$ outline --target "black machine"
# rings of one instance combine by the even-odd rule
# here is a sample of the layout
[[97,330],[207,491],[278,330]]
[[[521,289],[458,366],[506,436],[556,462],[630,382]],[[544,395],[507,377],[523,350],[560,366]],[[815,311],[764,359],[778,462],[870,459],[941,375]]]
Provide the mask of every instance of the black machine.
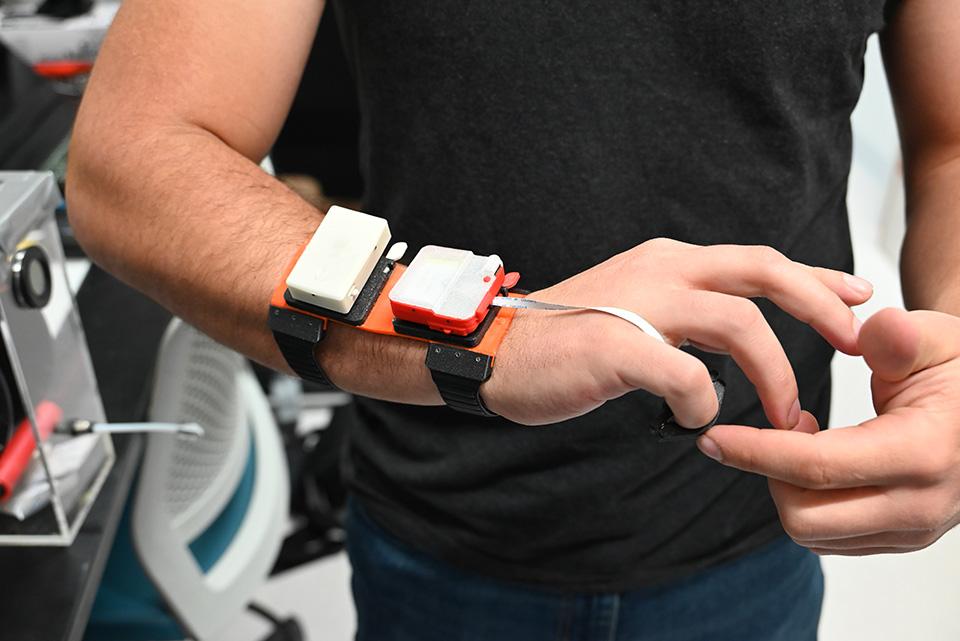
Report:
[[79,102],[78,98],[57,94],[48,82],[34,73],[30,67],[0,44],[0,170],[52,170],[62,183],[62,171],[56,171],[65,157],[66,145]]
[[[34,73],[30,66],[0,44],[0,170],[47,170],[53,172],[60,191],[64,194],[67,150],[70,134],[79,104],[79,97],[58,94],[49,81]],[[69,257],[83,254],[76,242],[67,221],[65,209],[61,206],[55,214],[65,251]]]

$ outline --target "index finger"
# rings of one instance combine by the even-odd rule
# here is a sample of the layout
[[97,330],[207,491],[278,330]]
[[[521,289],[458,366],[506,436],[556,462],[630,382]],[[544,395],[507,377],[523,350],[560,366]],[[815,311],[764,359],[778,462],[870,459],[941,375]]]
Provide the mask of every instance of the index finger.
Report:
[[699,248],[693,253],[696,269],[692,279],[697,286],[738,296],[749,297],[761,296],[767,298],[789,314],[811,326],[836,348],[848,354],[858,354],[857,335],[860,323],[841,296],[817,277],[809,266],[793,261],[774,249],[764,246],[717,245]]
[[811,489],[830,489],[903,483],[915,480],[917,463],[923,460],[923,453],[893,415],[882,416],[857,426],[810,433],[807,429],[815,419],[804,411],[799,427],[790,431],[757,428],[732,425],[718,425],[707,432],[697,443],[704,452],[725,465]]

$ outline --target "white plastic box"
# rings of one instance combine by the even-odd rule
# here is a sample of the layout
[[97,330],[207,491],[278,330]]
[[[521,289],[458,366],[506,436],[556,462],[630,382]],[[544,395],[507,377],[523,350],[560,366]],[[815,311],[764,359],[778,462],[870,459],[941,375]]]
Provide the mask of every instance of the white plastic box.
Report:
[[345,314],[349,312],[391,238],[389,227],[385,219],[333,205],[329,210],[301,255],[286,281],[286,285],[291,295],[297,300]]

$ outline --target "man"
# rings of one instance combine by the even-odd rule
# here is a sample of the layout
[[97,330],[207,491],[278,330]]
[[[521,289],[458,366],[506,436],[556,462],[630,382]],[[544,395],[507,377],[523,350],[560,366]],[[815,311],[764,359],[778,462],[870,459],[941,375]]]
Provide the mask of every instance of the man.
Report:
[[[350,549],[361,639],[814,639],[823,587],[815,552],[861,554],[916,549],[934,541],[957,521],[960,492],[960,318],[960,257],[955,249],[960,227],[960,77],[960,8],[934,0],[778,3],[760,0],[689,2],[468,2],[343,0],[335,3],[360,94],[366,211],[388,218],[396,238],[499,254],[544,301],[625,306],[645,315],[675,346],[686,340],[703,349],[692,353],[656,343],[619,320],[588,313],[518,313],[480,396],[502,418],[480,419],[443,408],[416,344],[335,326],[315,354],[331,381],[361,398],[347,465],[351,488]],[[294,252],[314,231],[322,216],[257,168],[282,123],[323,6],[315,0],[209,2],[126,0],[102,51],[76,126],[67,195],[77,235],[95,260],[222,342],[279,369],[287,369],[264,323],[269,295]],[[885,310],[861,326],[847,307],[870,298],[870,285],[850,275],[852,261],[844,200],[850,153],[849,116],[861,91],[864,42],[881,30],[903,136],[910,223],[903,256],[904,289],[914,312]],[[847,430],[818,432],[828,409],[830,345],[864,357],[873,371],[877,420]],[[684,427],[705,424],[718,410],[704,361],[729,383],[721,422],[694,444],[657,445],[647,431],[662,395]]]

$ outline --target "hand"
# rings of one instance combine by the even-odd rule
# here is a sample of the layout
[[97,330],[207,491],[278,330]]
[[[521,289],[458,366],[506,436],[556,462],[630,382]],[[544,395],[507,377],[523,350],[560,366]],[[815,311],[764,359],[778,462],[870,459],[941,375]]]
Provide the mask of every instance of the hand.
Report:
[[763,430],[740,426],[716,426],[700,439],[701,449],[727,465],[768,476],[771,494],[776,502],[784,529],[796,542],[822,554],[861,555],[919,550],[933,543],[960,521],[960,318],[936,312],[884,309],[864,323],[858,344],[873,373],[872,388],[877,417],[854,427],[819,432],[815,419],[808,413],[793,431]]
[[857,336],[860,324],[848,307],[868,300],[873,290],[867,282],[839,272],[795,263],[769,247],[722,245],[704,247],[655,238],[552,287],[530,294],[537,300],[583,306],[618,306],[637,312],[654,324],[672,345],[663,345],[624,321],[595,312],[518,312],[496,358],[492,378],[481,387],[481,395],[490,409],[514,421],[530,425],[550,423],[585,414],[608,401],[640,388],[665,398],[680,425],[693,428],[709,423],[717,413],[717,399],[707,370],[700,360],[674,347],[687,340],[707,350],[731,354],[755,386],[771,423],[784,428],[796,425],[801,413],[795,376],[779,342],[756,305],[746,297],[766,297],[797,318],[811,325],[839,350],[857,354]]

